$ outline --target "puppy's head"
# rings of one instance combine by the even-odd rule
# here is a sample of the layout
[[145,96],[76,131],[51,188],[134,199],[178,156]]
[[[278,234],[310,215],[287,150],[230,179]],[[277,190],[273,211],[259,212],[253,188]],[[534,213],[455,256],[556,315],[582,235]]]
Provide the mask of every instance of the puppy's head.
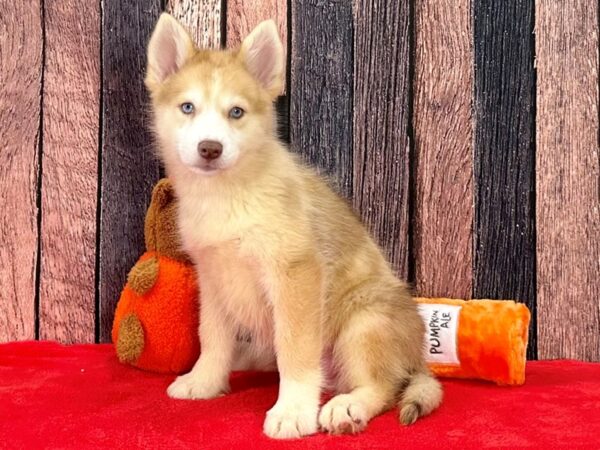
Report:
[[243,42],[240,48],[232,51],[198,50],[187,32],[171,15],[162,14],[149,41],[147,69],[145,83],[151,94],[154,117],[154,128],[159,140],[161,155],[169,171],[184,170],[206,177],[216,175],[235,167],[275,137],[275,127],[273,101],[281,91],[284,77],[284,52],[274,21],[265,21],[258,25]]

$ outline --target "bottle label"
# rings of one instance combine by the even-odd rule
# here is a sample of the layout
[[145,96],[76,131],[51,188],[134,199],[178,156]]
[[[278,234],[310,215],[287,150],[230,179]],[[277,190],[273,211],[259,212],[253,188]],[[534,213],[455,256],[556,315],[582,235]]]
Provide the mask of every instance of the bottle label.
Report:
[[419,312],[424,321],[426,328],[425,340],[424,345],[426,362],[431,363],[451,364],[460,365],[457,344],[457,336],[459,317],[462,306],[439,304],[424,304],[418,304]]

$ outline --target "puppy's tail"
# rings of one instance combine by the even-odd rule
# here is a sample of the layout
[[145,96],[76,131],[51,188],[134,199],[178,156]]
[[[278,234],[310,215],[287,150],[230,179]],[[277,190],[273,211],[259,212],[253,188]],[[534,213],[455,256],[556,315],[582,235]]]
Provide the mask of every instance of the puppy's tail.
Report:
[[441,384],[428,372],[417,372],[411,378],[406,388],[403,393],[399,403],[400,415],[400,420],[403,425],[409,425],[414,423],[417,419],[430,413],[440,405],[443,395]]

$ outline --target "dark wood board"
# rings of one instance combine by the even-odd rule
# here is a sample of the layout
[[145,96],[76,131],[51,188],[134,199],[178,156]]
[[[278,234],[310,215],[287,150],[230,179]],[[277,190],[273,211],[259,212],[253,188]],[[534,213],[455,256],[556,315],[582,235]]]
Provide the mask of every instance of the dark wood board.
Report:
[[42,9],[40,1],[1,2],[0,18],[0,206],[2,210],[0,217],[0,325],[0,341],[34,339],[36,335],[36,309],[35,305],[38,251],[38,203],[40,122],[43,52],[43,38]]
[[535,132],[535,87],[533,22],[534,0],[473,0],[473,8],[475,69],[474,74],[474,191],[475,201],[473,269],[473,298],[514,299],[526,304],[533,313],[529,336],[528,358],[536,358],[535,299]]
[[600,362],[600,161],[598,137],[599,125],[598,1],[576,0],[568,2],[537,0],[535,17],[537,82],[536,165],[537,284],[538,354],[541,359],[570,358]]
[[289,127],[290,123],[289,112],[289,96],[279,96],[276,101],[275,105],[277,117],[277,131],[279,139],[284,142],[289,143],[290,139],[290,131]]
[[379,243],[386,251],[394,268],[401,277],[406,278],[408,274],[409,184],[409,143],[408,132],[409,110],[409,66],[410,40],[409,36],[410,10],[408,2],[397,2],[393,0],[361,0],[355,2],[353,127],[354,133],[353,150],[353,193],[354,205]]
[[341,194],[349,198],[352,194],[352,181],[353,167],[352,138],[353,101],[352,97],[353,51],[353,29],[352,2],[339,0],[324,2],[291,2],[291,68],[289,92],[290,96],[290,137],[292,150],[302,154],[306,160],[318,167],[321,173],[330,176],[332,184]]
[[45,3],[45,43],[43,123],[41,255],[39,306],[39,338],[68,343],[83,342],[94,342],[95,314],[95,284],[97,187],[100,80],[100,4],[91,2],[80,3],[76,0],[57,0]]
[[145,214],[152,188],[159,176],[159,163],[155,156],[150,130],[148,97],[143,82],[146,60],[146,47],[151,32],[161,11],[161,2],[157,0],[139,2],[132,0],[122,1],[111,0],[103,2],[102,53],[102,145],[101,166],[99,258],[98,290],[99,298],[99,341],[104,342],[109,341],[115,306],[126,279],[127,273],[144,250],[143,227]]
[[437,1],[415,0],[415,52],[414,109],[413,121],[415,142],[414,161],[415,192],[413,237],[415,264],[415,286],[418,296],[470,298],[472,293],[473,160],[472,149],[472,104],[473,62],[470,0],[443,0]]

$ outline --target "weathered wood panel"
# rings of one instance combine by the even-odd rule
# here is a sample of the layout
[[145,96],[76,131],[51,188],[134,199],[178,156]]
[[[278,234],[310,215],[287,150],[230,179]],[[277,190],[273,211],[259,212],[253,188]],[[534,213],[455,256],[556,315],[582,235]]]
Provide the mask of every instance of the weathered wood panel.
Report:
[[410,13],[408,1],[398,3],[394,0],[358,0],[354,8],[354,76],[353,117],[354,139],[353,183],[354,205],[378,241],[386,250],[394,267],[399,275],[406,278],[408,274],[409,184],[409,148],[408,131],[409,109],[409,63],[410,41],[409,33]]
[[532,312],[532,325],[529,335],[528,357],[534,358],[536,353],[535,312],[535,206],[534,202],[535,182],[535,86],[533,20],[534,0],[475,0],[473,4],[474,20],[474,54],[475,60],[474,83],[475,142],[474,151],[474,188],[475,202],[473,298],[515,299],[526,304]]
[[472,181],[473,175],[471,106],[472,102],[473,61],[470,0],[415,0],[415,28],[416,40],[414,94],[414,125],[415,143],[414,168],[415,172],[414,245],[416,289],[420,296],[471,298],[472,293],[472,238],[473,206]]
[[332,185],[342,194],[349,198],[352,194],[352,176],[353,172],[352,139],[353,42],[352,33],[353,25],[352,6],[350,1],[337,0],[326,2],[292,2],[292,18],[291,71],[289,91],[290,99],[290,137],[293,151],[299,152],[309,161],[319,167],[322,173],[332,176]]
[[150,0],[145,2],[112,0],[104,2],[103,10],[102,77],[102,148],[100,177],[101,183],[100,199],[101,207],[99,270],[99,339],[104,342],[109,341],[115,305],[130,269],[144,249],[143,223],[152,188],[159,176],[159,164],[154,155],[149,127],[148,98],[143,84],[146,46],[151,32],[161,11],[160,0]]
[[95,342],[95,269],[97,190],[100,79],[100,3],[85,2],[80,4],[77,0],[59,0],[45,3],[45,53],[43,107],[43,122],[41,256],[39,306],[39,338],[69,342]]
[[538,319],[538,349],[540,358],[572,358],[600,361],[600,236],[599,183],[600,175],[598,143],[599,124],[598,119],[598,3],[581,0],[566,2],[536,0],[537,119],[536,196]]
[[166,10],[183,24],[193,37],[197,45],[201,48],[220,48],[223,44],[221,35],[222,25],[222,0],[167,0],[166,5]]
[[277,23],[280,37],[284,45],[287,54],[287,0],[258,0],[253,2],[249,2],[244,0],[227,0],[227,7],[226,47],[231,48],[238,46],[247,35],[263,20],[272,19]]
[[38,255],[38,185],[42,64],[42,22],[41,5],[39,1],[20,2],[2,1],[0,19],[0,206],[3,212],[0,218],[0,306],[0,341],[32,339],[36,336],[35,323],[36,268]]

